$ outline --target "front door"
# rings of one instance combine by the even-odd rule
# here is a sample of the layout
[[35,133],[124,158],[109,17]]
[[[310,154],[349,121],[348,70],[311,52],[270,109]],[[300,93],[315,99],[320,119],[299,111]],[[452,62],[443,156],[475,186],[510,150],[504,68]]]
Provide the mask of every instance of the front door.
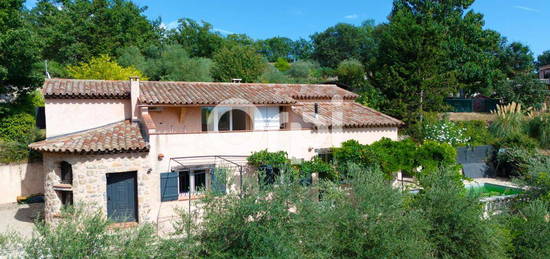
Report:
[[111,173],[107,174],[107,212],[109,219],[110,219],[116,222],[137,222],[137,203],[136,172],[126,172],[124,173]]

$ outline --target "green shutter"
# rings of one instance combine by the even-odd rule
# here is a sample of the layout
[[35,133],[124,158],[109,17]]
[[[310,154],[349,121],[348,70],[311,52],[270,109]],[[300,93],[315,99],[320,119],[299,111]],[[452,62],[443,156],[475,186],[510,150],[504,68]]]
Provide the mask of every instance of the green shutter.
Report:
[[179,195],[178,192],[178,178],[179,174],[176,172],[169,172],[165,173],[161,173],[160,175],[161,185],[160,192],[161,190],[161,201],[170,201],[177,200]]

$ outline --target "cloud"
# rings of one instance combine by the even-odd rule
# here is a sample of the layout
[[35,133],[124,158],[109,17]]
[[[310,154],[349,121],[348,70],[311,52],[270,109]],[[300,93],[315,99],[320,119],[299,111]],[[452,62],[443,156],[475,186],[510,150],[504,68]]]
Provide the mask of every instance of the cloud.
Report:
[[223,29],[217,28],[212,29],[217,32],[219,32],[223,34],[235,34],[234,32],[228,31]]
[[177,28],[178,24],[178,20],[174,20],[176,21],[173,21],[167,24],[163,23],[161,23],[160,27],[168,30]]
[[356,14],[352,14],[344,16],[345,19],[356,19],[360,16]]
[[514,8],[530,12],[535,12],[539,13],[542,12],[538,9],[530,8],[531,7],[519,6],[513,6]]

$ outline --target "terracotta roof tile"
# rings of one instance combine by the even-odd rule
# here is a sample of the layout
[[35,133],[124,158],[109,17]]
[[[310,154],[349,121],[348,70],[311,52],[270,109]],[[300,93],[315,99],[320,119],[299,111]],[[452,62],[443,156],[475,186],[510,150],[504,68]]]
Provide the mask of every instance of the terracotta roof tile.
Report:
[[297,101],[287,95],[275,93],[274,89],[265,84],[224,83],[188,82],[165,82],[143,81],[139,83],[141,88],[140,102],[147,104],[171,104],[184,105],[197,104],[201,105],[232,104],[292,104]]
[[[273,84],[251,83],[226,83],[204,82],[178,82],[156,81],[140,81],[141,92],[140,101],[147,104],[175,104],[182,105],[195,104],[214,105],[222,103],[233,104],[251,103],[256,104],[292,104],[301,99],[330,99],[337,95],[348,100],[357,98],[356,94],[340,88],[336,85],[324,84]],[[43,88],[44,97],[50,98],[130,98],[130,81],[99,80],[53,79],[46,79]]]
[[315,117],[314,108],[315,103],[311,102],[303,103],[293,107],[294,111],[303,116],[304,120],[318,126],[339,126],[351,128],[362,127],[394,127],[401,126],[405,123],[399,120],[362,105],[354,102],[345,101],[340,103],[324,102],[319,103],[319,114]]
[[142,135],[138,124],[124,121],[97,128],[71,134],[48,139],[30,144],[29,147],[34,150],[45,152],[89,153],[131,152],[141,152],[148,151],[149,147]]
[[42,91],[46,98],[90,98],[97,99],[124,98],[130,98],[130,81],[98,80],[87,80],[65,79],[46,79],[44,83]]

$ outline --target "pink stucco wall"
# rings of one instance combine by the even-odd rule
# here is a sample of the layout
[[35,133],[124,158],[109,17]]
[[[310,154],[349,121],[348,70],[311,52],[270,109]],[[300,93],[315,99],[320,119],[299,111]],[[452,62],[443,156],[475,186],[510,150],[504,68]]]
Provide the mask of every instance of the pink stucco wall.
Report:
[[[169,158],[176,157],[211,155],[249,155],[253,152],[262,150],[277,151],[283,150],[287,152],[289,157],[310,159],[316,154],[314,149],[323,148],[338,147],[344,141],[354,139],[363,144],[369,144],[385,137],[397,140],[399,131],[394,127],[382,128],[343,129],[336,132],[305,130],[259,131],[239,132],[209,133],[183,134],[158,134],[150,136],[150,157],[153,170],[160,171],[169,170]],[[159,153],[163,155],[164,159],[158,160]]]
[[130,108],[130,100],[122,99],[46,99],[45,107],[46,119],[46,137],[52,137],[93,128],[124,120],[130,118],[131,109]]
[[[167,133],[176,132],[182,133],[183,132],[201,132],[201,107],[189,107],[185,108],[175,107],[163,107],[161,111],[150,111],[149,113],[157,128],[157,132],[163,132]],[[183,111],[183,116],[181,116],[182,111]],[[180,121],[180,116],[182,119]]]

